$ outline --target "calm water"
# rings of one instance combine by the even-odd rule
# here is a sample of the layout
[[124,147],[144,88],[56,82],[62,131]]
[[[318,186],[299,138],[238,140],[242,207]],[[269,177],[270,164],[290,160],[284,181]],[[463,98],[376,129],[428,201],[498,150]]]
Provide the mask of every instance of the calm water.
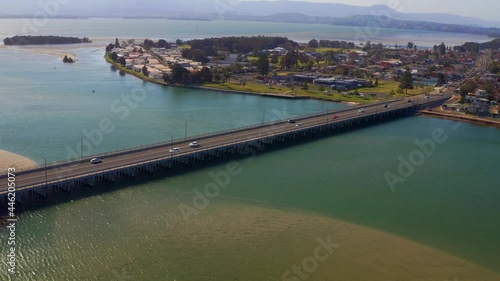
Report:
[[[24,214],[18,226],[20,276],[17,280],[280,280],[282,272],[309,254],[315,237],[323,235],[327,230],[321,225],[298,224],[292,217],[273,215],[272,210],[285,210],[288,215],[300,214],[336,218],[388,232],[446,252],[500,272],[500,226],[498,219],[500,193],[497,182],[500,130],[449,121],[429,118],[412,117],[276,151],[240,161],[241,171],[206,209],[186,223],[179,209],[179,204],[192,204],[195,189],[201,189],[212,180],[209,173],[224,171],[223,165],[143,184],[129,184],[128,188]],[[41,163],[44,155],[50,161],[65,160],[68,146],[76,149],[84,131],[97,129],[100,119],[109,118],[117,128],[87,153],[97,153],[168,140],[171,136],[183,138],[188,119],[188,135],[194,135],[260,123],[265,109],[267,120],[320,112],[323,107],[331,110],[344,106],[313,101],[296,101],[162,87],[145,83],[133,77],[119,75],[103,61],[102,54],[91,49],[75,50],[81,62],[66,66],[54,57],[0,50],[0,103],[0,148],[30,157]],[[430,138],[434,128],[442,128],[449,138],[392,193],[384,177],[386,171],[397,172],[400,155],[406,158],[416,149],[415,141]],[[137,91],[146,91],[146,98],[124,118],[112,109],[112,104]],[[8,279],[2,264],[0,280]],[[114,36],[112,32],[100,35],[95,27],[96,36]],[[0,251],[6,253],[6,245],[2,241]],[[255,221],[255,212],[262,215]],[[6,230],[0,230],[3,238]]]
[[[28,33],[46,35],[75,36],[81,37],[86,36],[92,39],[105,38],[163,38],[169,40],[229,36],[273,35],[284,36],[302,42],[307,42],[313,38],[362,42],[369,40],[386,44],[407,44],[407,42],[412,41],[419,46],[432,46],[443,42],[448,45],[461,45],[467,41],[479,42],[492,41],[488,36],[480,35],[421,31],[380,28],[379,32],[362,28],[314,24],[278,23],[221,21],[181,21],[142,19],[91,19],[83,20],[53,19],[38,24],[36,28],[30,28],[31,25],[20,19],[0,19],[0,38]],[[371,36],[362,36],[367,33]]]

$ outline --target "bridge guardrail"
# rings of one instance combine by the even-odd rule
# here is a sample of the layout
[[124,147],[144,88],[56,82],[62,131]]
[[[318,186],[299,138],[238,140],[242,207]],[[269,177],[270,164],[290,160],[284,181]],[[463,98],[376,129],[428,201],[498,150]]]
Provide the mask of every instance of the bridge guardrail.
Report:
[[[210,133],[193,136],[186,138],[178,139],[173,142],[168,141],[144,145],[131,148],[96,154],[86,155],[83,159],[65,160],[51,163],[46,166],[39,166],[31,168],[21,169],[18,170],[18,174],[23,174],[27,172],[39,171],[50,168],[51,169],[66,166],[70,164],[78,164],[83,163],[92,158],[104,158],[112,156],[116,156],[126,154],[132,152],[137,152],[154,148],[173,145],[191,140],[194,141],[241,131],[256,128],[264,127],[278,124],[286,122],[286,120],[278,120],[259,124],[246,126]],[[343,112],[359,108],[367,108],[387,103],[391,103],[403,100],[404,98],[398,99],[366,105],[356,106],[329,112],[316,113],[307,115],[292,117],[295,119],[299,120]],[[0,174],[0,178],[5,178],[6,174]]]
[[[103,170],[85,174],[59,179],[55,181],[48,181],[47,183],[44,181],[25,186],[20,186],[17,191],[21,191],[40,186],[65,182],[77,179],[84,179],[87,177],[98,175],[102,175],[122,169],[134,167],[138,167],[142,165],[163,161],[169,159],[173,159],[192,154],[214,150],[220,148],[238,144],[244,144],[244,143],[267,138],[284,134],[285,133],[296,131],[298,132],[328,124],[333,124],[345,121],[354,118],[356,119],[369,117],[380,113],[378,110],[377,112],[361,115],[355,114],[337,119],[331,120],[326,120],[322,123],[309,125],[300,128],[292,127],[265,135],[230,142],[220,145],[215,145],[191,152],[186,152],[175,155],[166,155],[139,161],[125,165],[120,165]],[[382,111],[389,112],[405,108],[408,108],[423,104],[432,103],[448,99],[448,97],[443,98],[430,101],[423,100],[419,102],[410,104],[405,104]],[[317,117],[324,115],[325,114],[318,114]],[[5,194],[3,190],[0,194]],[[260,126],[255,127],[259,128]]]

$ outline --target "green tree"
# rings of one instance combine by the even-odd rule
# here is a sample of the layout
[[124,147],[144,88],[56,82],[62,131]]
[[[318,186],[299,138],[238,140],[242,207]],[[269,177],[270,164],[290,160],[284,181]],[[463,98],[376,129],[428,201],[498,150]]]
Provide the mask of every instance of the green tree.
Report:
[[149,76],[149,72],[147,67],[145,65],[142,69],[142,73],[146,76]]
[[262,75],[264,75],[268,74],[270,69],[268,56],[264,54],[261,54],[258,59],[256,63],[258,73]]
[[308,46],[311,48],[318,48],[319,46],[319,44],[317,40],[316,39],[312,39],[312,40],[308,42]]
[[476,82],[472,80],[469,80],[463,84],[460,88],[460,94],[463,98],[464,97],[468,94],[474,92],[474,91],[477,87],[478,86]]
[[400,83],[399,88],[405,90],[406,95],[408,93],[408,89],[413,89],[414,87],[413,82],[413,78],[411,72],[409,68],[407,68],[403,75],[403,76]]
[[118,58],[118,56],[116,52],[112,52],[110,55],[111,60],[115,61],[116,62]]
[[408,42],[407,45],[407,49],[411,50],[412,49],[414,48],[415,44],[412,42]]
[[437,86],[441,86],[445,84],[446,84],[446,78],[444,74],[443,73],[439,73],[438,76]]
[[442,42],[438,47],[439,54],[443,55],[446,54],[446,47],[444,43]]

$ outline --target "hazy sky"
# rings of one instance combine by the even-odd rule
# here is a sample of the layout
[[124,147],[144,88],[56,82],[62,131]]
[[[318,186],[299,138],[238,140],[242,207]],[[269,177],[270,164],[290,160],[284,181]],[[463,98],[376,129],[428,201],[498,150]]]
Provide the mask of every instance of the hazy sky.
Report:
[[368,6],[381,4],[393,7],[399,7],[397,10],[403,13],[409,13],[413,12],[420,13],[447,13],[480,18],[488,20],[500,21],[500,0],[428,0],[300,0],[302,1],[324,3],[340,3],[361,6]]
[[[420,13],[447,13],[478,18],[495,21],[500,21],[500,0],[300,0],[307,2],[332,3],[340,3],[359,6],[384,5],[394,8],[400,12],[405,13],[409,13],[413,12]],[[97,9],[103,6],[122,6],[134,7],[141,4],[141,2],[136,0],[24,0],[18,1],[8,0],[0,1],[0,14],[18,14],[24,12],[30,13],[30,9],[43,3],[57,2],[62,3],[67,3],[66,6],[79,6],[84,5],[82,10]],[[168,3],[179,2],[188,7],[190,4],[203,3],[207,4],[220,2],[221,3],[234,3],[238,1],[255,1],[253,0],[154,0],[145,0],[142,3],[156,3],[168,6]],[[281,1],[296,1],[294,0],[278,0]]]

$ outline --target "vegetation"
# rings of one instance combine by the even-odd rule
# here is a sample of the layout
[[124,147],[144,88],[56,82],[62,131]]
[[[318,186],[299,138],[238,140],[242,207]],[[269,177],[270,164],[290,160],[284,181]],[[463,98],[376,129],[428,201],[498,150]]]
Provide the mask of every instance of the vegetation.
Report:
[[81,38],[71,37],[49,36],[15,36],[13,37],[8,37],[3,40],[5,45],[38,45],[61,44],[67,44],[88,43],[92,42],[88,37]]
[[284,37],[273,37],[259,36],[257,37],[227,37],[219,38],[197,39],[185,42],[179,42],[187,44],[191,45],[191,49],[203,50],[207,56],[216,56],[219,51],[224,52],[237,54],[240,53],[246,54],[250,52],[258,53],[262,50],[267,49],[272,49],[278,47],[283,47],[287,49],[292,49],[299,48],[299,44]]
[[407,68],[403,75],[399,88],[405,90],[405,93],[408,94],[408,90],[414,88],[413,79],[411,72],[409,68]]
[[72,58],[70,56],[69,58],[66,54],[63,59],[63,62],[66,63],[73,63],[76,61]]

